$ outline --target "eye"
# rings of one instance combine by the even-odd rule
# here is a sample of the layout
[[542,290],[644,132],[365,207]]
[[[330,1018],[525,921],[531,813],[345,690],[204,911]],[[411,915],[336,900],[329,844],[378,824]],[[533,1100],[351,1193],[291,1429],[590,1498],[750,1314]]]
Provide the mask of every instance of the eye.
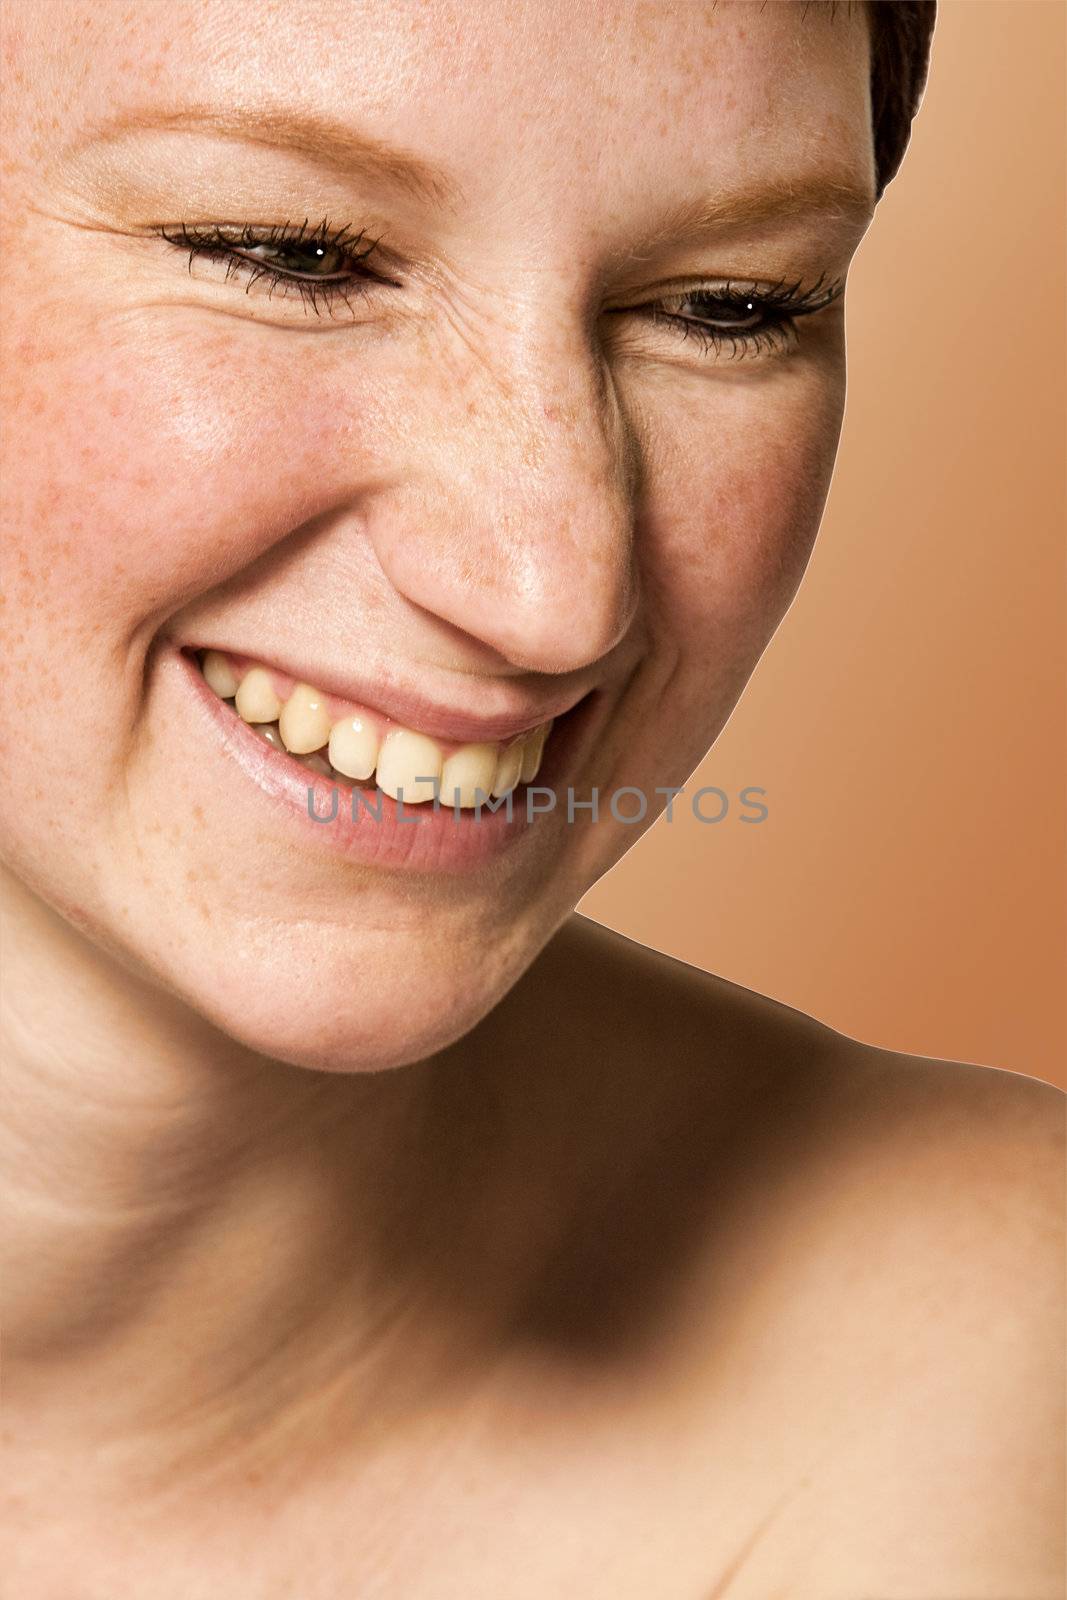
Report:
[[318,282],[343,279],[351,268],[350,256],[341,245],[314,241],[302,242],[283,241],[279,243],[251,244],[233,248],[233,255],[238,258],[261,263],[272,271]]
[[732,300],[702,291],[689,297],[681,303],[683,307],[693,308],[679,313],[691,320],[698,320],[706,326],[745,331],[757,328],[769,319],[772,314],[767,307],[750,297],[738,300]]
[[798,320],[823,309],[841,296],[844,283],[828,284],[822,276],[806,288],[802,282],[762,284],[727,281],[719,286],[697,289],[654,302],[646,309],[653,322],[664,325],[683,338],[695,338],[703,349],[738,357],[783,351],[795,342]]
[[225,281],[242,280],[247,294],[259,283],[266,283],[267,298],[297,294],[307,308],[319,314],[341,302],[351,307],[352,297],[367,293],[376,284],[388,285],[391,281],[365,264],[378,248],[381,239],[364,244],[365,234],[331,226],[327,219],[312,229],[307,220],[301,225],[231,227],[213,224],[205,227],[184,224],[156,229],[161,238],[187,253],[190,271],[197,258],[225,264]]

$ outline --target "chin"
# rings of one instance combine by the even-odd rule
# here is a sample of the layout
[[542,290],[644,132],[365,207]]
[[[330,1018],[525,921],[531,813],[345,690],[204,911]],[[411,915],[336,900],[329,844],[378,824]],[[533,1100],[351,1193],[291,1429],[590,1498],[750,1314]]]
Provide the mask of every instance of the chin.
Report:
[[254,1054],[297,1067],[328,1073],[372,1073],[425,1060],[461,1039],[491,1011],[535,955],[537,948],[500,940],[490,951],[476,938],[444,946],[434,937],[389,940],[334,928],[330,939],[295,928],[277,931],[273,948],[244,946],[242,956],[221,964],[207,948],[201,960],[176,966],[154,962],[153,978],[223,1035]]

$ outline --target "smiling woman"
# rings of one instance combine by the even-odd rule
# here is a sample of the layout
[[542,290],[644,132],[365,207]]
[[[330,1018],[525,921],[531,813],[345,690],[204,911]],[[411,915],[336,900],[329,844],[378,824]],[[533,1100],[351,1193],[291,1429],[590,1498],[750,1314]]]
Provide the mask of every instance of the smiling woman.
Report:
[[844,296],[850,262],[902,157],[925,76],[933,5],[595,0],[576,29],[568,0],[325,0],[236,9],[220,0],[9,0],[5,13],[5,554],[12,619],[5,643],[6,1148],[7,1570],[19,1598],[471,1600],[842,1600],[855,1594],[1045,1600],[1058,1593],[1056,1205],[1061,1102],[1049,1087],[1015,1074],[868,1049],[797,1012],[601,931],[573,913],[580,898],[676,799],[723,727],[802,579],[826,498],[844,405]]

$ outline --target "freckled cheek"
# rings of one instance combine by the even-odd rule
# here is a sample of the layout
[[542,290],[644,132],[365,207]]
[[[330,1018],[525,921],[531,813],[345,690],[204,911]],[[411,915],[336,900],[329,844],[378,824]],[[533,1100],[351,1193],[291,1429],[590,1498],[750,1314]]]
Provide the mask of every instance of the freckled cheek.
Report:
[[296,366],[287,358],[284,335],[244,328],[242,338],[171,329],[158,319],[139,341],[83,352],[71,338],[72,353],[27,375],[9,437],[9,460],[16,463],[9,491],[8,561],[15,587],[33,595],[39,625],[68,638],[93,634],[116,646],[240,571],[293,530],[351,494],[375,471],[380,425],[373,394],[361,408],[348,391],[341,407],[308,359]]
[[843,404],[843,383],[835,377],[801,384],[781,395],[767,394],[757,386],[676,432],[673,449],[650,488],[652,512],[646,559],[658,628],[671,634],[695,666],[747,672],[781,618],[803,575],[818,529],[835,457]]

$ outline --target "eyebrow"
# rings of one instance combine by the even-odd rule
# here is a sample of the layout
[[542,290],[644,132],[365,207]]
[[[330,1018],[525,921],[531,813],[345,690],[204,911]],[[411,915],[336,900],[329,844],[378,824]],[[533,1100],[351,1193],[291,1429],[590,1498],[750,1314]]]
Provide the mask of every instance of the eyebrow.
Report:
[[698,242],[729,227],[753,226],[791,218],[820,217],[828,221],[842,220],[865,226],[875,210],[873,183],[861,183],[852,178],[813,173],[800,178],[763,180],[756,184],[717,194],[707,199],[681,204],[667,211],[650,231],[643,235],[634,253],[644,254],[667,244]]
[[132,133],[158,131],[205,131],[227,138],[293,152],[348,176],[359,174],[403,190],[412,197],[443,209],[459,205],[463,193],[451,177],[411,151],[353,128],[347,123],[286,108],[226,108],[193,104],[171,109],[151,109],[127,113],[92,130],[78,145],[110,140]]
[[[285,107],[223,107],[193,103],[174,108],[151,108],[127,113],[96,128],[78,142],[78,147],[139,132],[202,130],[227,138],[293,152],[347,176],[359,175],[395,187],[415,199],[443,210],[456,210],[465,200],[463,189],[451,176],[410,150],[352,127],[346,122]],[[668,210],[627,255],[642,256],[666,245],[696,243],[731,226],[746,226],[814,214],[866,224],[875,209],[873,182],[858,183],[852,175],[810,173],[800,177],[768,180],[679,205]]]

